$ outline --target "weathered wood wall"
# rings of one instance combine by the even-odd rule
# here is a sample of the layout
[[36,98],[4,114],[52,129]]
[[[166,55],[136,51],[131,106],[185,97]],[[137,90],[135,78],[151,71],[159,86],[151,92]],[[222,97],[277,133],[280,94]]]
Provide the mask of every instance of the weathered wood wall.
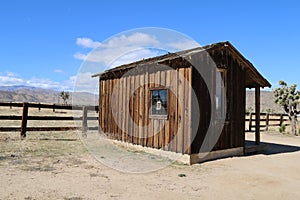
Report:
[[[218,67],[226,68],[224,71],[226,77],[224,83],[226,90],[226,105],[227,111],[224,125],[220,136],[213,148],[213,150],[219,150],[239,147],[243,147],[245,142],[245,133],[244,135],[245,127],[245,87],[245,71],[238,61],[228,52],[216,51],[218,52],[211,52],[210,55],[213,59]],[[197,123],[193,124],[193,130],[197,130],[194,134],[194,138],[191,149],[191,153],[198,153],[202,151],[207,151],[208,147],[201,148],[210,123],[211,115],[214,114],[211,108],[212,105],[215,105],[215,98],[210,98],[208,87],[203,78],[194,68],[192,78],[193,88],[196,94],[200,110],[200,120],[198,124]],[[198,63],[204,62],[205,63],[210,62],[206,56],[198,56]],[[211,70],[209,73],[212,78],[211,81],[215,82],[215,70]],[[214,84],[213,82],[210,89],[213,93],[215,91]],[[198,113],[192,113],[192,119]],[[217,133],[209,133],[213,135]]]
[[[191,81],[191,67],[164,70],[156,69],[156,65],[142,68],[136,68],[131,70],[130,74],[125,74],[120,78],[104,79],[100,79],[99,96],[99,106],[100,110],[99,115],[99,122],[102,130],[109,138],[129,142],[135,144],[182,153],[190,153],[190,147],[191,139],[190,135],[191,131],[191,87],[187,87]],[[168,118],[149,116],[151,99],[150,89],[161,88],[164,87],[168,88]],[[134,124],[130,123],[130,117],[134,122]],[[127,105],[126,99],[130,99]],[[183,76],[186,81],[182,81]],[[134,91],[134,85],[137,89]],[[114,94],[113,90],[117,91]]]

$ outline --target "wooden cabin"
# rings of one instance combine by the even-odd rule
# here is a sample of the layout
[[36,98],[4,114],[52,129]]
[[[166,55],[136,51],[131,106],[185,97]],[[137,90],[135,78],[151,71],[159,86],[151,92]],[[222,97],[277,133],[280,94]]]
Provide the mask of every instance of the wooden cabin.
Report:
[[[260,112],[260,87],[272,87],[269,83],[241,53],[229,42],[218,43],[175,53],[171,53],[123,65],[92,76],[99,77],[99,124],[102,133],[106,134],[108,138],[147,147],[184,154],[190,156],[190,163],[194,163],[226,156],[243,155],[245,150],[245,112],[246,88],[255,88],[256,111],[257,117]],[[260,143],[259,130],[259,117],[256,118],[256,146]],[[220,90],[216,85],[221,79],[224,88]],[[221,127],[219,135],[216,130],[210,128],[215,126]],[[216,67],[208,67],[210,64]]]

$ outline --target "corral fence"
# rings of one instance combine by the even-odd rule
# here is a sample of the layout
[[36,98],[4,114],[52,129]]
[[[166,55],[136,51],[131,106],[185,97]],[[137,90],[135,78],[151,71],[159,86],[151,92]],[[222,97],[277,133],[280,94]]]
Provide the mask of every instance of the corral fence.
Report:
[[[88,127],[87,120],[98,120],[98,117],[92,116],[88,116],[88,111],[96,111],[98,114],[98,106],[81,106],[63,105],[49,104],[35,103],[31,103],[23,102],[25,103],[5,102],[0,102],[0,107],[22,107],[22,116],[18,115],[3,115],[2,116],[0,112],[0,120],[21,120],[21,127],[0,127],[0,132],[20,131],[21,138],[26,138],[26,131],[57,131],[76,130],[81,129],[84,134],[88,130],[98,130],[98,126],[96,127]],[[41,111],[41,108],[46,109],[52,109],[54,113],[56,110],[73,110],[82,111],[82,116],[78,117],[70,116],[29,116],[28,113],[29,108],[37,108]],[[48,121],[70,121],[72,120],[81,121],[81,127],[72,126],[64,127],[27,127],[27,120]]]
[[[260,128],[262,128],[267,131],[269,130],[269,127],[274,126],[282,126],[283,124],[288,125],[289,125],[288,123],[284,123],[284,122],[289,121],[288,115],[287,114],[279,113],[260,113]],[[246,122],[248,122],[248,130],[246,131],[252,131],[252,128],[255,128],[255,119],[256,113],[246,113],[246,117],[245,118]]]
[[[0,126],[0,132],[20,131],[21,138],[26,138],[26,131],[56,131],[77,130],[81,130],[83,134],[88,130],[98,130],[98,126],[94,127],[88,127],[88,120],[98,120],[98,117],[94,116],[88,116],[88,111],[99,112],[99,106],[79,106],[65,105],[49,104],[35,103],[31,103],[23,102],[25,103],[7,102],[0,102],[0,107],[22,107],[22,115],[0,115],[0,120],[21,120],[21,127],[4,127]],[[260,128],[264,128],[264,130],[268,130],[272,126],[281,126],[284,122],[289,121],[288,115],[281,113],[260,113]],[[72,110],[81,111],[82,115],[78,117],[72,116],[32,116],[28,115],[29,108],[48,109],[52,109],[54,113],[56,109],[57,110]],[[76,126],[50,127],[27,127],[27,120],[46,121],[70,121],[74,120],[77,121],[81,121],[81,127]],[[245,122],[246,120],[248,130],[245,131],[251,131],[255,126],[255,113],[246,113]],[[285,125],[289,125],[287,122]]]

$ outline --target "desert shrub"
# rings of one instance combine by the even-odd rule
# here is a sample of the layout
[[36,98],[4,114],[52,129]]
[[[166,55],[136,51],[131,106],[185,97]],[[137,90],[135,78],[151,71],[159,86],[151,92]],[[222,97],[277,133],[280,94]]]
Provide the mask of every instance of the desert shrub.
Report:
[[267,113],[274,113],[274,109],[268,108],[266,110]]
[[246,113],[250,113],[253,112],[254,109],[250,106],[251,107],[246,108]]
[[179,177],[186,177],[186,174],[178,174]]
[[279,132],[282,133],[284,133],[286,129],[286,125],[284,124],[282,124],[279,128]]

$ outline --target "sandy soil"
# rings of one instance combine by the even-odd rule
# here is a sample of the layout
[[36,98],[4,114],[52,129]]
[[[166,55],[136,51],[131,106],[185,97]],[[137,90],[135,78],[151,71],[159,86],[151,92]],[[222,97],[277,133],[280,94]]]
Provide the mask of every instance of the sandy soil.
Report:
[[[93,158],[85,149],[78,138],[75,132],[59,133],[36,133],[28,133],[28,138],[24,141],[19,141],[17,133],[1,133],[0,156],[0,199],[70,199],[74,200],[89,199],[210,199],[300,199],[300,175],[299,171],[300,157],[300,137],[284,136],[273,133],[262,133],[262,141],[269,143],[269,148],[265,153],[255,155],[222,159],[189,166],[178,164],[173,164],[154,172],[137,174],[123,173],[105,166]],[[247,139],[253,139],[253,134],[247,133]]]

